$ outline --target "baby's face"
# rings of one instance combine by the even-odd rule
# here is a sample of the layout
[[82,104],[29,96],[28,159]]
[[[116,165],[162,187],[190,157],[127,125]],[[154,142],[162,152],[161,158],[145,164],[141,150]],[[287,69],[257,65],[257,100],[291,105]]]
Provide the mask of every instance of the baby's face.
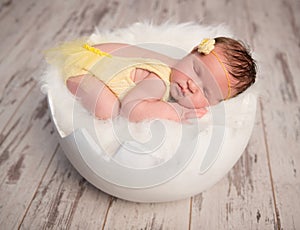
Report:
[[[170,92],[173,98],[180,104],[188,108],[199,108],[206,107],[210,105],[214,105],[218,103],[226,97],[228,92],[228,86],[226,76],[220,64],[212,54],[206,55],[205,56],[201,55],[195,52],[189,54],[182,59],[173,67],[170,79],[171,83]],[[215,51],[219,53],[216,46]],[[221,59],[221,61],[223,56],[219,55]]]

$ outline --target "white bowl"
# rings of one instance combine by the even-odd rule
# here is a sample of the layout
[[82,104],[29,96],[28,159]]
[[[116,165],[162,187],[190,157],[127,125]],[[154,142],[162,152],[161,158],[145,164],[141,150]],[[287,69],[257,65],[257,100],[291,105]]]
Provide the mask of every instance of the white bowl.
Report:
[[[182,138],[182,142],[172,157],[161,163],[153,163],[147,154],[142,156],[138,155],[134,157],[135,152],[130,151],[130,144],[135,150],[140,143],[131,141],[127,143],[125,149],[122,145],[113,156],[108,155],[92,136],[85,128],[76,129],[67,136],[62,136],[56,121],[52,96],[48,92],[48,99],[52,117],[59,139],[59,141],[67,157],[82,176],[99,189],[107,193],[120,198],[132,201],[143,202],[156,202],[169,201],[181,199],[200,193],[214,184],[218,181],[232,168],[243,152],[247,144],[251,134],[255,118],[256,106],[256,96],[250,93],[244,96],[240,112],[237,116],[244,116],[239,122],[233,126],[217,125],[210,125],[200,132],[192,139],[186,139]],[[184,125],[182,134],[195,131],[188,125]],[[136,162],[143,162],[144,167],[135,167]],[[98,130],[105,133],[109,130]],[[129,164],[133,161],[133,166]],[[114,157],[122,155],[117,158]]]
[[[117,119],[113,121],[98,121],[82,109],[78,103],[66,89],[57,70],[49,68],[45,73],[48,100],[52,118],[57,132],[59,141],[68,159],[83,177],[99,189],[114,196],[131,201],[142,202],[161,202],[182,199],[200,193],[220,180],[235,164],[245,149],[251,135],[255,119],[257,98],[255,92],[250,89],[237,97],[212,107],[208,114],[199,120],[192,120],[190,124],[180,124],[175,122],[158,120],[145,122],[138,124],[128,122],[124,119]],[[193,24],[175,25],[167,24],[157,27],[147,24],[138,23],[129,28],[112,32],[107,32],[101,35],[93,34],[90,39],[98,43],[102,39],[135,43],[146,42],[168,42],[175,46],[179,44],[177,40],[171,41],[170,37],[186,36],[190,39],[179,39],[184,47],[193,47],[195,39],[199,39],[199,33],[195,34],[195,29],[201,30],[201,34],[212,37],[230,34],[222,27],[205,27]],[[161,35],[155,39],[152,35]]]

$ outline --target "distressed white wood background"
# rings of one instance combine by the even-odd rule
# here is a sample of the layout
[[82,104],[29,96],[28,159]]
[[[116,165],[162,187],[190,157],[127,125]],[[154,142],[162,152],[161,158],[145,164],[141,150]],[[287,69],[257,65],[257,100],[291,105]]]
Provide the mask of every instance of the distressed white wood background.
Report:
[[[101,0],[69,1],[0,0],[0,197],[0,229],[193,229],[300,229],[300,76],[300,0],[185,0],[143,1]],[[90,34],[96,25],[102,28],[113,28],[126,26],[143,19],[152,19],[158,23],[170,19],[180,22],[193,21],[214,24],[224,23],[230,26],[236,35],[248,43],[258,55],[260,73],[262,88],[254,131],[248,147],[234,168],[217,184],[201,194],[182,201],[158,204],[138,204],[117,199],[98,190],[83,179],[70,164],[64,155],[53,132],[45,95],[41,94],[38,83],[42,68],[42,50],[49,47],[59,41]]]

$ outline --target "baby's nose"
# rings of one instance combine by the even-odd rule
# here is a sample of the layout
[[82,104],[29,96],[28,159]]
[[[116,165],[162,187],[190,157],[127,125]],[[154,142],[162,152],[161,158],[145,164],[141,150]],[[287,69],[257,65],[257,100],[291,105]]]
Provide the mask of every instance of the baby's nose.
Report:
[[186,91],[187,87],[187,85],[183,83],[179,83],[178,85],[180,88],[181,92],[185,93],[184,92]]

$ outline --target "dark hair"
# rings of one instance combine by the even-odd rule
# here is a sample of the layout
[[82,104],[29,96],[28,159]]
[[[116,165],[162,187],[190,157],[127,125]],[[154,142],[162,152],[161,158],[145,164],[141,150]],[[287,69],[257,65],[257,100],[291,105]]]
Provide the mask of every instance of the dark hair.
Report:
[[255,82],[256,74],[256,65],[255,61],[252,57],[248,47],[241,42],[230,38],[224,37],[215,37],[216,45],[218,46],[223,50],[225,59],[226,59],[224,64],[227,66],[227,70],[232,77],[238,80],[238,84],[233,87],[237,92],[234,96],[235,96],[243,92]]

